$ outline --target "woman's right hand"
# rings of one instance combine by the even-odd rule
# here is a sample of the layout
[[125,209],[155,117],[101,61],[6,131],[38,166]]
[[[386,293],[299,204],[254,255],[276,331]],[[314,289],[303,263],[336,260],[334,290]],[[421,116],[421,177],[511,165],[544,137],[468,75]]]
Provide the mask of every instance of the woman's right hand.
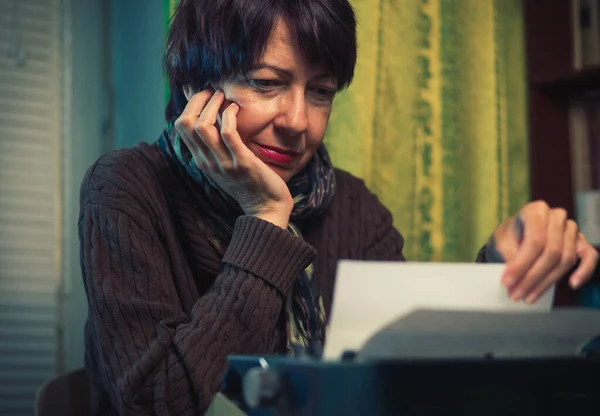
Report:
[[293,200],[286,184],[282,178],[255,155],[243,142],[237,130],[237,115],[240,107],[235,103],[230,103],[220,116],[219,111],[225,102],[224,92],[220,91],[205,90],[191,96],[183,112],[175,122],[175,128],[190,151],[197,166],[225,191],[238,202],[245,214],[255,216],[286,229],[293,206]]

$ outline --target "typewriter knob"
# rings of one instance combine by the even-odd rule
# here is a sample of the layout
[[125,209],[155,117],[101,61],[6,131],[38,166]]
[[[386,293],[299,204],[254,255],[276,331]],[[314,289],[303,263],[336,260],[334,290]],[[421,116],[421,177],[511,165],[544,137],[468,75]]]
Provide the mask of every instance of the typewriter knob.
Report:
[[243,396],[245,401],[249,408],[268,407],[276,405],[282,391],[282,384],[279,375],[273,370],[257,367],[248,370],[243,379]]

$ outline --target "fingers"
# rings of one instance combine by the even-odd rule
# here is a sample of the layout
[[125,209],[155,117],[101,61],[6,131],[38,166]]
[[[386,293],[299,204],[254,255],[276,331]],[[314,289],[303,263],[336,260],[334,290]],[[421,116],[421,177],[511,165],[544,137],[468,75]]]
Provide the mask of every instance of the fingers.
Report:
[[[202,110],[213,95],[212,91],[206,90],[193,95],[189,100],[181,115],[177,119],[174,124],[176,130],[188,148],[195,157],[199,154],[205,157],[208,157],[207,151],[208,149],[196,140],[194,138],[194,127]],[[186,96],[192,93],[189,91]]]
[[571,220],[566,221],[563,239],[563,248],[559,263],[552,270],[541,276],[537,284],[533,284],[532,287],[526,288],[523,296],[528,304],[534,303],[540,297],[554,284],[569,273],[577,261],[576,245],[578,238],[578,228],[576,223]]
[[[562,210],[551,210],[547,216],[547,222],[545,235],[546,239],[545,244],[542,240],[542,252],[534,258],[528,259],[527,264],[531,264],[530,268],[525,271],[525,276],[517,282],[510,292],[511,297],[515,300],[520,300],[527,296],[548,277],[562,269],[561,260],[563,256],[564,238],[567,216],[566,211]],[[526,237],[528,232],[531,234],[531,227],[526,223],[524,232]]]
[[220,133],[216,126],[220,107],[223,103],[224,99],[224,94],[220,91],[214,92],[206,90],[192,96],[182,114],[175,122],[176,129],[192,153],[196,162],[199,166],[212,170],[216,168],[222,170],[231,165],[231,154],[221,139]]
[[[578,288],[590,279],[598,264],[600,256],[595,248],[591,246],[579,231],[576,223],[568,218],[565,209],[550,209],[544,201],[527,204],[519,213],[524,227],[522,243],[515,243],[519,234],[514,230],[515,220],[507,226],[500,225],[494,234],[503,255],[507,260],[507,267],[501,282],[508,287],[510,296],[515,300],[523,299],[529,303],[535,302],[550,287],[571,272],[580,259],[576,269],[570,276],[569,283],[574,289]],[[516,244],[517,251],[509,249]]]
[[[515,231],[518,219],[518,215],[501,223],[494,231],[492,244],[505,262],[510,259],[514,259],[517,254],[521,242],[518,237],[519,237]],[[502,275],[502,284],[507,286],[507,271],[505,268],[505,271]]]
[[514,287],[518,282],[522,280],[526,273],[530,270],[534,263],[544,250],[547,241],[549,209],[544,202],[528,204],[520,214],[524,227],[523,236],[523,240],[517,254],[513,259],[508,261],[505,274],[506,276],[505,281],[508,287]]
[[578,233],[578,236],[576,244],[576,251],[577,255],[581,260],[578,268],[574,271],[569,280],[569,284],[573,289],[577,289],[590,279],[597,266],[599,258],[599,255],[595,247],[590,244],[582,233]]
[[232,102],[223,112],[221,130],[221,136],[224,143],[235,159],[245,158],[250,156],[251,152],[243,142],[237,130],[237,115],[239,111],[239,106]]
[[176,124],[176,129],[178,133],[185,145],[189,150],[192,155],[195,162],[198,167],[201,167],[210,165],[214,165],[216,161],[213,154],[205,143],[201,139],[196,139],[193,128],[178,126]]
[[217,90],[208,102],[200,114],[194,126],[194,130],[197,136],[203,141],[213,154],[217,162],[221,167],[226,164],[231,160],[231,155],[222,140],[219,131],[216,127],[219,110],[224,100],[224,93]]

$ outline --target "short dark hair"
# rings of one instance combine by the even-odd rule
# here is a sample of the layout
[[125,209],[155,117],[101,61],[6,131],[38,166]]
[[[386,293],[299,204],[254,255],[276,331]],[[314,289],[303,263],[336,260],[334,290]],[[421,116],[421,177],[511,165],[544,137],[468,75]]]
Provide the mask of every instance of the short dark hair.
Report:
[[181,0],[172,19],[167,39],[164,64],[171,92],[165,115],[167,121],[173,121],[181,114],[187,102],[183,93],[183,87],[189,86],[196,90],[205,88],[212,83],[217,83],[224,78],[247,73],[261,56],[277,19],[282,18],[295,36],[305,57],[313,64],[317,64],[338,80],[338,89],[343,89],[351,83],[357,58],[356,23],[354,11],[348,0]]

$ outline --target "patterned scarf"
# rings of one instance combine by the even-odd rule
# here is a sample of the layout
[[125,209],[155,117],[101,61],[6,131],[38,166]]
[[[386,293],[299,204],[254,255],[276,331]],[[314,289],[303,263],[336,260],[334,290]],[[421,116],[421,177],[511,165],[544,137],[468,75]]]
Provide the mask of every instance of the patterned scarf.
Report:
[[[199,186],[193,189],[193,193],[200,193],[196,201],[207,216],[209,225],[203,230],[207,233],[213,246],[223,255],[232,235],[235,219],[243,213],[238,203],[226,193],[208,176],[196,166],[190,152],[176,132],[171,122],[158,140],[159,147],[168,154],[178,167],[194,179]],[[300,355],[306,353],[319,356],[324,341],[325,333],[325,311],[322,297],[316,288],[313,264],[301,272],[296,280],[291,294],[286,300],[287,351],[289,355]],[[289,232],[302,239],[300,232],[293,222],[322,214],[325,210],[335,191],[335,175],[329,156],[324,146],[321,146],[306,167],[289,181],[288,186],[294,201],[294,206],[288,227]]]

